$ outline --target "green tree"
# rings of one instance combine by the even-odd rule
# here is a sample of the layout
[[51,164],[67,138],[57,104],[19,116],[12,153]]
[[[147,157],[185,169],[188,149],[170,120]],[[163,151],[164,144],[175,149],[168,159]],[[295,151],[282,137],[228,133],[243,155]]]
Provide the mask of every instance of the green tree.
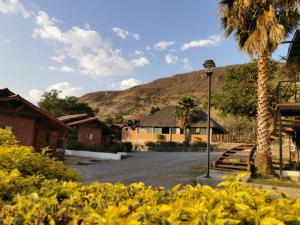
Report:
[[112,118],[111,116],[105,119],[105,123],[110,126],[112,126],[118,124],[122,124],[124,122],[124,118],[122,113],[116,113]]
[[186,143],[189,143],[189,134],[188,129],[194,121],[197,113],[196,110],[196,108],[197,104],[196,104],[194,99],[190,97],[186,96],[185,96],[183,97],[182,97],[175,109],[175,113],[176,119],[177,122],[179,127],[183,129]]
[[257,111],[257,140],[256,163],[259,171],[262,175],[275,174],[272,165],[270,143],[269,139],[270,133],[269,129],[270,125],[270,118],[268,85],[269,81],[268,62],[270,56],[284,39],[295,30],[298,25],[300,15],[299,10],[300,0],[291,0],[287,1],[279,0],[220,0],[220,14],[222,26],[225,31],[225,36],[234,35],[240,48],[250,56],[257,56],[258,62],[258,81],[257,94],[258,98]]
[[[212,105],[223,113],[228,114],[235,116],[245,116],[249,118],[254,118],[257,114],[257,97],[256,93],[257,89],[257,79],[258,75],[257,64],[255,60],[254,62],[246,64],[236,66],[232,66],[227,69],[224,80],[224,84],[221,92],[212,96]],[[279,64],[274,61],[269,61],[268,68],[270,72],[270,80],[275,80],[274,76],[279,69]],[[273,88],[273,86],[269,85],[269,91],[270,93],[269,102],[270,107],[274,101],[276,97],[276,88]]]
[[42,109],[47,112],[51,115],[55,117],[58,117],[63,115],[80,114],[88,114],[89,116],[93,116],[95,115],[93,109],[86,104],[87,103],[80,102],[78,98],[73,96],[69,96],[64,99],[59,97],[60,92],[57,90],[52,90],[48,92],[44,92],[42,99],[38,102],[38,106]]

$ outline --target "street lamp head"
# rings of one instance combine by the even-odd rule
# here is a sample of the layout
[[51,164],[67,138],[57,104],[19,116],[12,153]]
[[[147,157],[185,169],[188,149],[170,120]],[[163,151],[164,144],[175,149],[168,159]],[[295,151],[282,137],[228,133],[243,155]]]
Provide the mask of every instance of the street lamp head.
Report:
[[204,69],[205,67],[206,73],[209,77],[210,76],[211,76],[213,72],[212,73],[212,69],[216,67],[215,62],[211,59],[207,60],[206,59],[204,63],[203,64]]

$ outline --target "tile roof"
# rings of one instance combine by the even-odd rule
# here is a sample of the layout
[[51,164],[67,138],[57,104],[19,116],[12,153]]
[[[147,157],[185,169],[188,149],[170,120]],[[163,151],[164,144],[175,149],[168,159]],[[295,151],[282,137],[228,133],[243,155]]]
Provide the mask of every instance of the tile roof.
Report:
[[100,121],[97,117],[88,117],[90,118],[86,118],[81,120],[74,121],[66,124],[69,126],[79,125],[82,124],[94,121],[100,125],[100,126],[105,127],[106,127],[106,125]]
[[10,89],[6,88],[4,89],[0,89],[0,102],[8,102],[17,101],[22,102],[29,107],[38,113],[45,119],[49,120],[53,124],[54,124],[58,127],[62,128],[65,130],[70,130],[70,128],[62,122],[41,109],[28,101],[20,96],[21,95],[17,95],[9,90]]
[[[175,112],[176,107],[174,106],[169,106],[164,108],[152,115],[146,117],[140,120],[140,122],[138,126],[143,127],[178,127],[178,125],[176,121]],[[206,127],[207,125],[207,115],[203,110],[199,109],[197,109],[197,122],[194,123],[190,126],[194,128],[202,127]],[[212,119],[211,120],[211,125],[212,127],[221,131],[225,133],[227,132],[222,126]]]

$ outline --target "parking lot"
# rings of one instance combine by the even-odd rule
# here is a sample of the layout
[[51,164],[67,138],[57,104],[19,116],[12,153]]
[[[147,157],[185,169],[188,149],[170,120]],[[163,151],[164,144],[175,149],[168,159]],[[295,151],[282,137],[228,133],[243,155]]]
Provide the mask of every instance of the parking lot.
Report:
[[[161,186],[169,188],[179,183],[184,184],[193,184],[196,177],[202,174],[205,174],[207,161],[207,154],[202,152],[201,153],[189,152],[133,152],[135,153],[130,153],[128,158],[117,161],[108,160],[106,161],[96,161],[90,164],[86,163],[78,164],[78,162],[87,162],[87,159],[79,158],[67,158],[65,164],[76,169],[82,177],[82,183],[90,183],[95,181],[106,182],[111,182],[115,183],[119,182],[127,184],[138,182],[143,182],[147,185],[156,186]],[[212,153],[211,160],[216,160],[221,153]]]

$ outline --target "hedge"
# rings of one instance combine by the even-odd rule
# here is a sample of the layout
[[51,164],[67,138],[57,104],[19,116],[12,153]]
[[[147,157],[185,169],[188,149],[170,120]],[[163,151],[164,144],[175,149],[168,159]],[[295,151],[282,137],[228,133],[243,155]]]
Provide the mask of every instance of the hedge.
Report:
[[[167,225],[172,224],[233,225],[248,225],[252,224],[261,225],[283,224],[294,225],[300,224],[300,199],[290,199],[284,194],[280,198],[271,191],[264,191],[245,185],[240,179],[246,174],[241,174],[227,177],[225,181],[219,184],[219,188],[214,189],[208,186],[202,186],[198,184],[194,186],[188,185],[182,187],[178,184],[171,189],[147,186],[142,183],[136,183],[128,185],[105,183],[94,183],[86,185],[73,181],[64,181],[60,176],[50,180],[45,170],[33,162],[31,172],[21,167],[29,165],[23,162],[27,156],[34,153],[27,150],[23,159],[15,144],[13,148],[17,150],[18,154],[12,154],[10,144],[1,146],[0,150],[2,157],[6,159],[5,164],[0,160],[0,224],[75,224],[128,224],[132,225],[153,224]],[[46,156],[40,155],[42,162],[51,164],[56,161],[47,161]],[[56,169],[45,164],[46,168]],[[16,167],[9,162],[16,162]],[[12,157],[20,155],[21,159]],[[26,149],[26,147],[19,146],[20,149]],[[36,171],[40,168],[42,172]],[[4,157],[7,153],[8,157]]]

